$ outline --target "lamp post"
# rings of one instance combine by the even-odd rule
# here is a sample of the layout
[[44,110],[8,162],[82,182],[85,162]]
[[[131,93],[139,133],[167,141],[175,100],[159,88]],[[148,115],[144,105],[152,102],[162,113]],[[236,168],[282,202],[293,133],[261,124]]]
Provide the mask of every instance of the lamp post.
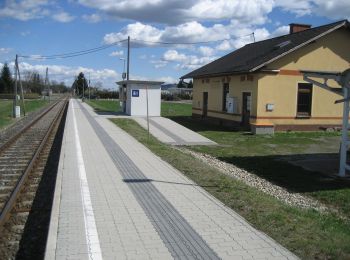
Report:
[[125,68],[125,58],[120,58],[118,59],[123,60],[123,69],[122,78],[124,81],[126,77]]

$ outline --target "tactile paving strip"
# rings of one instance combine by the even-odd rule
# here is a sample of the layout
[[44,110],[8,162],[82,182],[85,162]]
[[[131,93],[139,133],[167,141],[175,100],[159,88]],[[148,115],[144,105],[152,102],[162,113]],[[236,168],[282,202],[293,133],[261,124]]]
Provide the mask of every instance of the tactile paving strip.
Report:
[[127,156],[121,148],[108,134],[89,113],[81,104],[79,104],[83,112],[99,138],[105,147],[111,158],[118,169],[129,186],[135,197],[143,209],[171,254],[176,259],[220,259],[217,255],[202,238],[180,214],[146,177],[130,158]]

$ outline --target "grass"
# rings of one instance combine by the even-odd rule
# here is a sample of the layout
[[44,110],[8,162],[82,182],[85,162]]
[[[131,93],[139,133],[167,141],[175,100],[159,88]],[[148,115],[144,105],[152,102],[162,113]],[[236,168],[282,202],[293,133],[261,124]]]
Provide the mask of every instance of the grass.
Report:
[[[14,101],[8,100],[0,100],[0,129],[5,127],[14,122],[14,120],[12,116],[13,102]],[[25,100],[25,105],[26,113],[29,113],[34,111],[48,104],[48,101],[42,100]],[[21,115],[23,115],[23,109],[21,106]]]
[[[162,102],[161,107],[161,115],[165,117],[170,117],[168,118],[176,117],[191,116],[192,110],[192,105],[190,104],[186,104],[170,102]],[[120,111],[120,106],[119,101],[111,100],[92,100],[88,101],[88,100],[85,102],[95,109],[96,112],[105,113],[111,113]]]
[[120,105],[119,100],[86,100],[85,102],[95,109],[96,112],[99,113],[114,113],[120,111]]
[[[197,159],[174,148],[160,142],[152,137],[148,139],[147,132],[134,121],[127,119],[113,119],[112,121],[150,149],[153,152],[172,165],[225,204],[236,211],[250,222],[253,226],[266,233],[293,252],[304,259],[350,259],[350,222],[340,219],[336,215],[330,214],[321,214],[313,210],[308,210],[287,206],[278,200],[247,185],[239,181],[225,175],[203,163]],[[263,142],[258,139],[266,137],[257,137],[254,139],[245,140],[251,143],[254,148],[256,142]],[[221,138],[222,141],[231,139],[227,136]],[[281,143],[284,136],[281,136]]]
[[[335,208],[344,216],[350,218],[350,182],[331,178],[317,172],[310,172],[298,166],[293,165],[287,162],[297,156],[301,155],[305,158],[309,158],[317,155],[326,156],[333,156],[338,152],[339,146],[340,132],[301,132],[277,133],[273,136],[269,135],[252,135],[246,132],[238,131],[235,132],[227,128],[213,125],[209,125],[196,121],[191,118],[191,104],[187,104],[168,102],[162,102],[162,115],[171,119],[201,134],[218,143],[220,146],[193,146],[191,149],[198,152],[209,154],[221,160],[235,165],[270,181],[291,191],[305,194],[310,196],[333,208]],[[93,106],[100,110],[106,111],[115,104],[115,101],[101,101],[95,101]]]
[[192,104],[188,104],[169,102],[162,102],[161,107],[161,116],[170,118],[177,117],[186,117],[191,116],[192,112]]

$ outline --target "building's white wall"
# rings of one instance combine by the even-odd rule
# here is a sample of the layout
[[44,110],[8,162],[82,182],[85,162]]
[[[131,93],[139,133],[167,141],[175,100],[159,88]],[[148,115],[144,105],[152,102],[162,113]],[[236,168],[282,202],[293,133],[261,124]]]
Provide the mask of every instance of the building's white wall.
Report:
[[[146,89],[146,85],[132,84],[128,86],[127,95],[127,111],[126,109],[127,114],[134,116],[147,116],[147,110]],[[161,106],[161,91],[160,86],[149,85],[148,88],[148,100],[149,116],[160,116]],[[132,90],[139,90],[139,97],[132,97]]]

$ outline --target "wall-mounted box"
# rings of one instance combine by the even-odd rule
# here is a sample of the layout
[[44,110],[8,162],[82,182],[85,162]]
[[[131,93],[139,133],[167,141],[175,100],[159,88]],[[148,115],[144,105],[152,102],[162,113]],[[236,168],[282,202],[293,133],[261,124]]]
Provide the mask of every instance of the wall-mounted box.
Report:
[[271,112],[274,110],[274,104],[268,103],[270,104],[266,104],[266,111]]

